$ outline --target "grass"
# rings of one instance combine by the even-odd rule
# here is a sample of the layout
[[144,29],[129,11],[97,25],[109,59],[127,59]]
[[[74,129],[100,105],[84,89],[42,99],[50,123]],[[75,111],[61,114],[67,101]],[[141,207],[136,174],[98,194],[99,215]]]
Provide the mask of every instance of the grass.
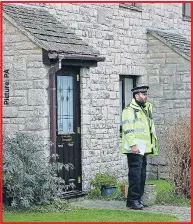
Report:
[[31,222],[35,221],[42,222],[66,222],[71,221],[86,222],[84,221],[91,222],[106,222],[110,221],[110,222],[114,221],[119,222],[154,222],[167,221],[165,222],[179,221],[176,217],[164,214],[160,214],[135,211],[128,210],[128,211],[117,210],[99,209],[79,209],[70,212],[60,213],[27,213],[29,214],[23,213],[4,213],[3,220],[5,222]]
[[184,206],[190,206],[190,200],[188,199],[186,199],[175,194],[174,189],[174,188],[173,184],[165,180],[147,180],[146,183],[149,184],[155,184],[156,186],[157,195],[156,200],[156,204],[165,204],[169,205]]
[[[174,187],[172,183],[171,183],[166,180],[148,180],[147,179],[146,184],[155,184],[156,186],[157,195],[156,200],[156,204],[168,205],[185,206],[190,206],[190,200],[176,195],[174,191]],[[110,196],[102,196],[101,193],[100,189],[92,189],[90,193],[88,194],[87,199],[92,199],[111,200],[118,200],[125,201],[126,199],[122,192],[120,190],[120,186],[122,185],[126,185],[129,183],[119,183],[118,185],[117,183],[117,188],[116,193]]]
[[[164,214],[148,213],[144,211],[140,211],[126,210],[128,211],[120,210],[98,209],[76,209],[67,203],[63,201],[62,202],[58,201],[53,204],[49,205],[39,206],[34,206],[27,209],[15,210],[9,206],[8,208],[4,207],[4,212],[3,218],[4,222],[34,222],[32,221],[46,222],[50,221],[57,222],[70,222],[68,221],[82,222],[86,221],[91,222],[114,222],[112,221],[121,222],[165,222],[179,221],[176,217]],[[146,183],[149,184],[155,184],[157,192],[156,204],[174,205],[185,206],[190,206],[190,200],[180,197],[175,195],[173,185],[169,182],[165,180],[147,180]],[[99,199],[112,200],[125,200],[121,194],[120,189],[118,189],[115,195],[110,198],[104,197]],[[93,195],[89,195],[94,198],[101,193],[97,191]]]

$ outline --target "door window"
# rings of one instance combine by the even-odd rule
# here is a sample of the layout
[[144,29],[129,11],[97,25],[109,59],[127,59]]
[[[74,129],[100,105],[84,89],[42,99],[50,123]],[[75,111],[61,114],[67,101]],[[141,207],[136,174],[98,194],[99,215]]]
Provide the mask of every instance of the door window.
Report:
[[67,134],[72,133],[74,132],[73,127],[73,104],[73,77],[71,76],[57,76],[57,118],[58,132],[59,136],[61,134]]
[[136,86],[136,76],[128,76],[124,75],[126,76],[120,76],[119,86],[120,94],[119,100],[120,102],[120,131],[122,131],[121,121],[122,119],[122,112],[125,107],[126,106],[130,103],[133,97],[131,90],[132,88]]

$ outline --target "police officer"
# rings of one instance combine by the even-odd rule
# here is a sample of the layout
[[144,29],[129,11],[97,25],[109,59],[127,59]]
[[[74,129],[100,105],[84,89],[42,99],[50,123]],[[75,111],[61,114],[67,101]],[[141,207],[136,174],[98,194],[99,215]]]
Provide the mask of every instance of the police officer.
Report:
[[144,193],[144,189],[146,176],[147,155],[158,155],[157,140],[154,123],[152,117],[152,104],[147,101],[147,90],[150,88],[147,86],[139,86],[132,89],[133,94],[133,98],[130,104],[123,109],[122,116],[122,153],[126,154],[128,163],[129,173],[128,171],[129,183],[127,201],[126,206],[132,209],[141,210],[145,207],[148,207],[142,202],[142,197]]

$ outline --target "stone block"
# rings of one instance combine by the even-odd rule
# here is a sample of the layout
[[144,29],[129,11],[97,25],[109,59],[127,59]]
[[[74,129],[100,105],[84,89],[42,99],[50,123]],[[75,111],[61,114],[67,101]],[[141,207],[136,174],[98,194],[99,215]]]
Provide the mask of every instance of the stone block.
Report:
[[19,69],[19,71],[15,69],[14,70],[10,70],[10,79],[16,80],[19,81],[17,80],[22,80],[26,81],[26,71],[20,71]]
[[111,91],[110,94],[110,99],[117,99],[116,92]]
[[33,83],[33,88],[36,89],[45,89],[49,87],[49,80],[47,79],[43,79],[45,80],[34,80]]
[[3,117],[7,118],[16,117],[18,116],[18,108],[14,106],[15,107],[3,107]]
[[22,96],[27,97],[27,90],[14,90],[14,96],[18,97],[16,96]]
[[47,129],[48,131],[49,127],[48,118],[43,118],[35,117],[29,118],[31,117],[27,117],[26,120],[25,129],[28,131],[32,131],[43,130]]
[[40,68],[44,67],[44,66],[43,62],[26,62],[26,66],[28,69],[31,68]]
[[12,124],[19,124],[17,125],[21,124],[25,124],[26,120],[25,122],[25,118],[8,118],[10,119],[6,119],[10,121],[7,123]]
[[173,83],[174,90],[185,90],[186,88],[186,83]]
[[186,102],[186,107],[190,108],[191,104],[191,101],[187,99]]
[[150,89],[149,90],[149,95],[152,97],[163,97],[164,93],[163,92],[163,84],[152,84]]
[[164,91],[167,90],[173,91],[173,85],[170,83],[164,83],[163,85],[163,89]]
[[166,100],[173,100],[177,98],[177,96],[176,91],[164,90],[163,95]]
[[27,101],[26,97],[10,97],[9,101],[9,105],[11,106],[15,105],[13,106],[18,106],[27,105]]
[[191,89],[191,87],[190,83],[186,83],[186,89],[189,90]]
[[190,80],[190,76],[191,78],[190,73],[185,73],[181,75],[181,81],[184,82],[188,82],[189,84]]
[[159,72],[162,77],[163,76],[174,75],[176,72],[176,65],[162,65],[161,67],[160,65]]
[[183,63],[183,58],[181,57],[176,57],[174,58],[166,58],[166,64],[174,64],[172,65],[177,64],[175,65]]
[[27,78],[30,79],[44,79],[47,75],[48,73],[45,68],[38,68],[34,67],[32,68],[28,68],[27,71]]
[[186,106],[186,100],[175,100],[174,103],[174,108],[185,108]]
[[23,56],[18,56],[18,54],[16,58],[15,56],[14,59],[13,65],[14,69],[19,70],[26,71],[26,67],[27,55]]
[[159,76],[149,76],[149,82],[150,86],[152,84],[159,84]]
[[42,89],[34,89],[36,90],[30,89],[28,92],[28,97],[27,102],[28,100],[28,105],[34,105],[34,106],[47,104],[48,102],[48,92],[46,90]]
[[4,124],[3,126],[3,130],[4,136],[8,135],[12,136],[17,133],[19,129],[18,128],[18,124]]
[[124,29],[129,29],[130,27],[130,18],[124,18],[124,26],[123,24]]
[[24,89],[22,90],[31,89],[33,88],[33,82],[31,81],[13,81],[15,82],[11,85],[13,85],[13,89],[15,90],[19,90]]
[[177,67],[177,72],[186,72],[190,71],[190,63],[188,64],[183,64],[185,63],[181,64],[178,64]]
[[160,113],[154,113],[153,118],[154,116],[154,121],[156,125],[158,124],[159,125],[163,125],[164,123],[164,114],[163,113],[159,114]]
[[[49,107],[50,106],[26,106],[29,107],[25,109],[24,107],[20,107],[19,108],[19,112],[18,117],[49,117],[49,112],[50,114]],[[21,109],[23,108],[23,110]]]
[[30,50],[34,48],[35,47],[36,47],[33,42],[29,41],[29,38],[27,41],[17,42],[14,43],[14,49],[19,51],[20,50]]

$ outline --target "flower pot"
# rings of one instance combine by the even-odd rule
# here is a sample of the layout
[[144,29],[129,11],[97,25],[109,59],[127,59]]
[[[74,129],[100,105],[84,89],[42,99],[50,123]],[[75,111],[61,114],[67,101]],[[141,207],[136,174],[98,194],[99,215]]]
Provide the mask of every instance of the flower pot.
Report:
[[156,185],[154,184],[145,184],[144,194],[142,198],[142,200],[143,200],[145,204],[150,205],[151,205],[155,204],[156,200],[157,193],[156,189]]
[[120,188],[122,192],[125,196],[126,198],[127,196],[128,190],[128,186],[126,185],[122,185],[124,186],[120,186]]
[[101,190],[101,194],[104,196],[108,196],[113,194],[114,192],[115,194],[116,188],[117,187],[115,187],[111,186],[113,187],[102,187]]

